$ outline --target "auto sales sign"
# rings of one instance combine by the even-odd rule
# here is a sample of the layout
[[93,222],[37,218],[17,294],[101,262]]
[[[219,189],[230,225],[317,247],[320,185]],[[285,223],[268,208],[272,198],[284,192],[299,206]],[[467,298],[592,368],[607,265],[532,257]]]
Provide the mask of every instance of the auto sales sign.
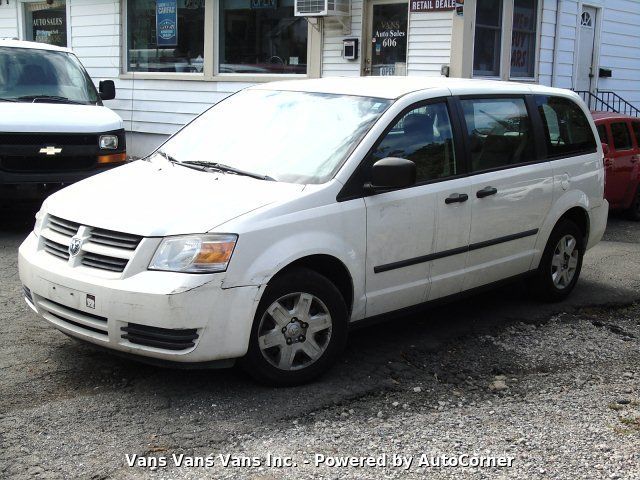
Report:
[[177,0],[158,0],[156,4],[156,20],[157,42],[157,46],[176,46],[177,44],[178,33],[177,16]]

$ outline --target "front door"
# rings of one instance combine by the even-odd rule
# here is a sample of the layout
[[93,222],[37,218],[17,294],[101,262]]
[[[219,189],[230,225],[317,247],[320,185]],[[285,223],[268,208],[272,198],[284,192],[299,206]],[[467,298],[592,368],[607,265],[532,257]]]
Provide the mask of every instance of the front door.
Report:
[[406,75],[407,41],[408,25],[408,2],[397,3],[397,0],[371,0],[367,5],[365,33],[363,40],[365,48],[365,55],[363,70],[363,75],[388,76],[401,76]]
[[590,91],[596,88],[594,58],[596,23],[597,8],[584,6],[579,22],[578,57],[576,77],[576,90],[581,91]]
[[[417,168],[417,183],[412,187],[365,197],[367,222],[366,287],[367,296],[366,315],[371,316],[418,304],[430,298],[436,298],[459,292],[462,286],[471,218],[471,209],[464,195],[468,193],[469,178],[461,174],[459,157],[454,146],[450,111],[446,100],[416,105],[406,110],[373,150],[363,167],[369,171],[375,161],[388,157],[399,157],[413,161]],[[363,179],[371,175],[364,171]]]

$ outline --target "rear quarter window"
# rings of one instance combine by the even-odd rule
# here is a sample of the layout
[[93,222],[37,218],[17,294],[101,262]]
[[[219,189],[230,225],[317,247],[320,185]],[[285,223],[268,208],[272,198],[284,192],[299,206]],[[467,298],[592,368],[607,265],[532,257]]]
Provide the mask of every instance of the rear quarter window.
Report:
[[568,98],[549,96],[536,96],[536,102],[543,123],[547,147],[547,158],[554,158],[592,153],[596,152],[597,144],[587,116],[577,104]]

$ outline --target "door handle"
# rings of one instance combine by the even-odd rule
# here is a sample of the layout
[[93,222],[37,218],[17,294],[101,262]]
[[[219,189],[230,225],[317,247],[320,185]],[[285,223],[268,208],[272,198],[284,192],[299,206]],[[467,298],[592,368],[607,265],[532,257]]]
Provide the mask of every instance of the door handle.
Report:
[[497,194],[497,189],[494,187],[488,186],[476,192],[477,199],[478,198],[484,198],[493,195]]
[[640,155],[635,155],[631,157],[631,163],[635,163],[639,161],[640,161]]
[[605,158],[604,161],[604,166],[607,168],[613,167],[613,159],[609,158]]
[[465,194],[454,193],[445,199],[445,203],[447,204],[458,203],[462,203],[467,201],[468,200],[468,196],[469,195]]

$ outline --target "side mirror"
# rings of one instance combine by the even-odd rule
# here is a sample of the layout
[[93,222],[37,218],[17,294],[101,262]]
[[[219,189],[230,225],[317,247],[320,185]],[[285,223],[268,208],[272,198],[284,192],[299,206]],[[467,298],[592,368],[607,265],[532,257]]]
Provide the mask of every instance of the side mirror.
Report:
[[364,186],[370,193],[376,193],[409,187],[415,184],[416,180],[416,166],[414,162],[410,160],[394,157],[387,157],[373,164],[371,176],[371,182]]
[[606,158],[609,155],[610,151],[610,149],[607,143],[602,143],[603,154]]
[[104,80],[99,82],[99,90],[100,96],[102,100],[110,100],[115,98],[116,94],[115,85],[113,80]]

